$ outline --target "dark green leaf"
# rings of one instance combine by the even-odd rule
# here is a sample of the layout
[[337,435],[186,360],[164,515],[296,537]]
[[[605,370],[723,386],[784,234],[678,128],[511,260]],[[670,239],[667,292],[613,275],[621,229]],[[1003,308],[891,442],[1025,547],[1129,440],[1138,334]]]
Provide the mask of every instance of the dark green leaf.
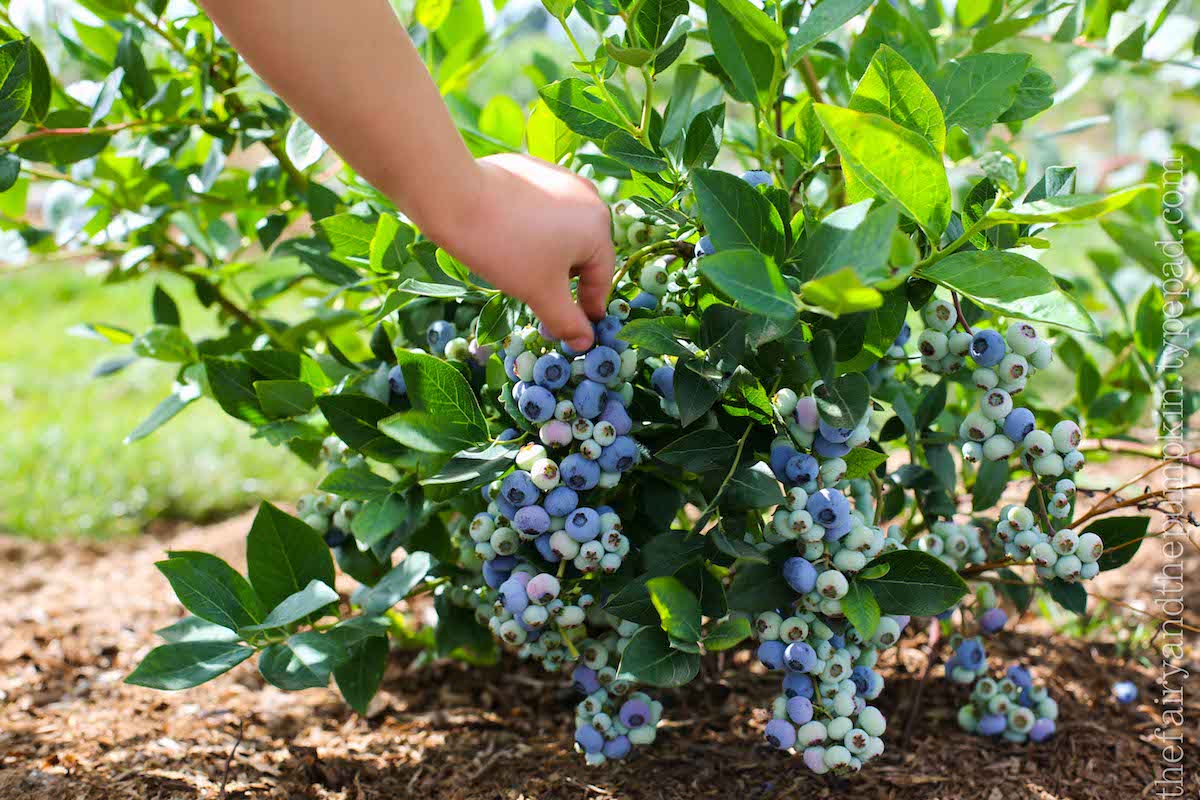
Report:
[[155,647],[125,680],[129,684],[161,690],[182,690],[202,684],[226,672],[254,654],[254,649],[231,642],[193,641],[184,641]]
[[747,618],[740,616],[725,619],[712,627],[702,640],[705,649],[710,652],[717,652],[731,649],[752,635],[751,625]]
[[169,552],[167,560],[157,562],[156,566],[168,580],[182,605],[197,617],[233,630],[255,625],[261,621],[265,614],[262,602],[249,582],[223,560],[209,554],[186,551]]
[[682,686],[688,683],[699,673],[699,656],[673,648],[666,633],[655,627],[644,627],[634,634],[623,653],[618,671],[618,678],[658,687]]
[[1084,530],[1100,537],[1104,543],[1105,551],[1098,562],[1101,571],[1106,571],[1122,567],[1131,560],[1137,552],[1149,528],[1150,518],[1145,516],[1111,517],[1094,521]]
[[346,658],[345,648],[333,637],[326,634],[311,631],[292,635],[284,642],[271,645],[262,651],[259,660],[259,669],[265,679],[271,684],[287,691],[296,691],[327,686],[331,672]]
[[428,553],[417,551],[408,554],[398,565],[393,568],[361,599],[360,604],[367,615],[378,615],[383,613],[406,597],[425,577],[435,563]]
[[349,648],[349,656],[334,670],[334,677],[339,690],[348,705],[361,715],[366,715],[370,702],[377,692],[382,681],[389,659],[389,648],[388,639],[382,635],[365,639]]
[[335,585],[335,569],[330,552],[320,534],[303,522],[264,502],[260,507],[247,537],[247,555],[249,579],[265,604],[273,608],[315,580],[330,586]]
[[951,608],[967,593],[967,585],[953,569],[934,556],[915,550],[902,550],[882,555],[872,561],[867,567],[886,563],[889,567],[887,574],[871,582],[871,588],[883,613],[919,616],[932,616]]

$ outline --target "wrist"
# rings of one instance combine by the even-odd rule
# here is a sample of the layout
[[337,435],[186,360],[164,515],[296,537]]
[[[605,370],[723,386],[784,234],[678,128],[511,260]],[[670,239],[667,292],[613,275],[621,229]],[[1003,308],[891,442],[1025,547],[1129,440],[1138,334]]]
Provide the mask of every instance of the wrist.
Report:
[[473,158],[468,157],[452,171],[439,171],[438,177],[413,188],[407,197],[404,192],[387,192],[420,229],[425,236],[450,250],[454,249],[454,242],[459,241],[466,226],[477,227],[485,193],[485,175],[482,166]]

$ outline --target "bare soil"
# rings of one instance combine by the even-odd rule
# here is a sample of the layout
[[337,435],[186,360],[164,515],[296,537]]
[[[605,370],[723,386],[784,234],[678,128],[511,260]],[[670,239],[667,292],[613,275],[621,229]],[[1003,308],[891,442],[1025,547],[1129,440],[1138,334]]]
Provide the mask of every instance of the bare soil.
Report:
[[[48,545],[0,538],[0,796],[5,800],[185,800],[220,797],[223,780],[227,798],[315,798],[321,800],[393,798],[625,798],[651,800],[856,797],[895,800],[1121,800],[1153,796],[1161,758],[1157,654],[1149,650],[1143,664],[1104,641],[1070,640],[1036,620],[989,643],[993,668],[1023,658],[1063,708],[1056,738],[1041,746],[1005,744],[963,734],[953,720],[961,694],[934,670],[912,714],[927,659],[924,633],[917,632],[884,659],[888,751],[860,774],[847,780],[815,778],[796,759],[766,748],[760,733],[777,683],[740,652],[706,664],[703,680],[682,691],[664,693],[667,720],[656,744],[629,761],[590,769],[570,748],[573,696],[548,676],[510,660],[484,669],[444,662],[418,667],[410,654],[396,653],[369,720],[351,714],[331,689],[289,695],[265,684],[249,662],[208,685],[180,693],[161,693],[122,684],[122,679],[154,643],[154,630],[176,620],[182,612],[154,565],[166,549],[209,549],[239,566],[248,514],[214,526],[155,534],[102,547],[71,543]],[[1145,546],[1125,571],[1103,576],[1095,591],[1150,609],[1152,579],[1163,561],[1161,546]],[[1200,702],[1188,694],[1183,797],[1200,794]],[[1110,695],[1113,682],[1130,679],[1142,690],[1138,703],[1120,707]],[[1199,575],[1189,590],[1190,624],[1200,626]],[[1188,567],[1200,565],[1198,550],[1189,547]]]

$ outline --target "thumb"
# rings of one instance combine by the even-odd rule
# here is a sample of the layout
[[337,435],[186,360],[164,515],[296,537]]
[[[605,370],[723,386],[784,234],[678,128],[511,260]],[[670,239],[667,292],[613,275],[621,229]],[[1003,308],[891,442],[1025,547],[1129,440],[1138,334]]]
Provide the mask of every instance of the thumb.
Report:
[[574,300],[568,284],[564,282],[549,290],[535,302],[530,303],[532,310],[553,336],[565,342],[573,350],[581,352],[590,348],[594,338],[593,327],[583,310]]

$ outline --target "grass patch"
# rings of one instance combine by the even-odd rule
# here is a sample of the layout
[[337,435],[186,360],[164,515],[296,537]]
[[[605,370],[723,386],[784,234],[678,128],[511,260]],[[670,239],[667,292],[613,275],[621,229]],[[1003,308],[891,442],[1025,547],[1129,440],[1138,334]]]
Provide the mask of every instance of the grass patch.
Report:
[[[58,266],[0,275],[0,289],[6,317],[0,344],[0,493],[0,531],[44,539],[76,536],[102,538],[137,532],[150,520],[160,516],[200,521],[243,509],[263,498],[289,499],[313,485],[314,472],[286,451],[249,438],[249,427],[226,416],[214,403],[203,397],[150,437],[126,446],[122,440],[169,392],[176,371],[169,365],[141,359],[114,376],[92,378],[95,365],[125,351],[106,342],[66,335],[66,331],[80,322],[107,322],[138,332],[150,324],[149,284],[145,281],[106,285],[76,269]],[[216,330],[216,315],[199,305],[185,280],[165,275],[161,284],[175,298],[188,331]]]

